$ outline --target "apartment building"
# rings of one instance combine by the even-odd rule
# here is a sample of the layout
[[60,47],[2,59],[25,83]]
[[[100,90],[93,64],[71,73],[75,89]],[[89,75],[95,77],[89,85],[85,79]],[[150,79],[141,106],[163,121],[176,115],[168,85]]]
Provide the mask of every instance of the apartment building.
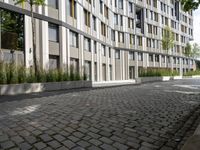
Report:
[[[69,68],[73,65],[76,71],[81,73],[85,72],[88,76],[88,80],[97,81],[124,80],[134,79],[138,77],[138,71],[142,68],[154,67],[159,68],[170,68],[178,71],[182,74],[187,71],[196,69],[195,60],[184,56],[185,46],[193,37],[193,16],[192,11],[186,13],[182,11],[180,3],[174,0],[45,0],[45,6],[38,6],[34,8],[34,12],[36,37],[36,45],[37,59],[39,63],[44,69],[64,68]],[[7,63],[13,59],[19,64],[23,64],[27,67],[33,66],[32,30],[29,4],[15,5],[13,0],[0,0],[1,29],[0,40],[1,56]],[[162,50],[162,39],[165,26],[170,27],[174,34],[175,42],[174,46],[170,51]]]

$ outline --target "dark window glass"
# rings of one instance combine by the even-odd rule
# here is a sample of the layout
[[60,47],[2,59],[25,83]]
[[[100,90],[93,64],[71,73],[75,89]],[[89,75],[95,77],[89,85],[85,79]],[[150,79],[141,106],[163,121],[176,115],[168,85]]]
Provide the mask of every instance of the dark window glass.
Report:
[[58,34],[58,26],[54,24],[49,23],[49,41],[58,42],[59,41]]
[[0,9],[0,42],[1,40],[0,48],[4,49],[23,50],[24,48],[24,16],[20,14],[9,11],[2,9]]
[[58,9],[58,0],[48,0],[48,5],[53,8]]

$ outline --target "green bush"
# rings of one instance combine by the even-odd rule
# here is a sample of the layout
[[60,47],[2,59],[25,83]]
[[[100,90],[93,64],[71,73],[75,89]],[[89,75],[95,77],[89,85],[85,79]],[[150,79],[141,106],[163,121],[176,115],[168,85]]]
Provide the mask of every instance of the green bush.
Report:
[[200,75],[200,70],[196,70],[194,71],[189,71],[185,73],[184,72],[184,76],[191,76],[196,75]]
[[5,67],[3,63],[1,61],[0,63],[0,84],[6,84],[7,83],[7,79]]
[[154,77],[158,76],[156,77],[165,76],[174,76],[179,75],[178,71],[174,70],[172,73],[171,69],[167,68],[141,68],[139,71],[139,76],[142,77]]
[[70,74],[66,68],[65,71],[64,71],[60,69],[57,69],[46,71],[40,68],[39,67],[39,71],[36,73],[35,73],[33,68],[26,69],[24,66],[16,66],[16,64],[12,63],[6,63],[0,62],[0,84],[8,84],[27,83],[48,82],[54,82],[69,81],[73,81],[86,79],[86,77],[85,75],[82,77],[79,72],[77,72],[75,71],[73,66],[70,67]]

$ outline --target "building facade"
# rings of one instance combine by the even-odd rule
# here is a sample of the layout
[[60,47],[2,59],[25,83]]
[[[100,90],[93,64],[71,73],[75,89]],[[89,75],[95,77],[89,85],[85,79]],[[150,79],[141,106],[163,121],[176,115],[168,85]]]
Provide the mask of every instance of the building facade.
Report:
[[[192,11],[186,13],[182,11],[180,3],[173,0],[45,0],[45,6],[38,6],[34,8],[34,12],[36,37],[36,45],[37,59],[39,63],[44,69],[65,68],[69,68],[73,66],[75,70],[81,73],[86,72],[89,80],[96,81],[125,80],[133,79],[138,77],[138,71],[142,68],[168,68],[179,71],[181,75],[182,73],[191,70],[195,70],[195,60],[184,56],[186,44],[193,38],[193,20]],[[0,0],[1,30],[0,38],[1,58],[5,61],[9,61],[14,58],[17,63],[23,64],[27,67],[33,66],[32,35],[32,30],[29,4],[15,5],[13,0]],[[162,49],[162,39],[165,26],[170,27],[174,34],[175,43],[173,48],[167,51]],[[11,51],[13,48],[15,51]]]

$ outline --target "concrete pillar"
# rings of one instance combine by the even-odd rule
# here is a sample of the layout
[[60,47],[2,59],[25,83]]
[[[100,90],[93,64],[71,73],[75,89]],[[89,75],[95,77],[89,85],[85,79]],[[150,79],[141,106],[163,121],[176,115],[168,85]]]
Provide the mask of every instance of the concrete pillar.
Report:
[[60,40],[59,38],[60,42],[60,64],[61,68],[65,70],[67,67],[67,56],[66,58],[67,52],[67,48],[66,39],[67,41],[66,36],[66,28],[62,26],[60,26],[59,29],[60,33],[59,31]]
[[99,48],[98,52],[99,50],[99,81],[102,81],[102,45],[99,43],[98,42]]
[[44,21],[41,21],[42,30],[43,32],[41,33],[42,37],[42,41],[41,56],[41,60],[42,66],[44,69],[48,69],[49,67],[49,37],[48,26],[48,22]]
[[112,73],[113,71],[112,75],[113,73],[113,77],[112,77],[114,81],[115,79],[115,50],[113,49],[111,49],[111,53],[112,63],[113,68]]
[[181,77],[183,74],[183,60],[182,62],[183,58],[179,58],[179,63],[180,73],[179,71],[180,75]]
[[121,69],[122,73],[122,80],[125,80],[125,60],[124,56],[125,58],[124,51],[121,51],[122,67]]
[[159,55],[159,67],[162,67],[162,55]]
[[135,54],[135,78],[138,78],[138,52],[133,53]]
[[84,55],[83,57],[84,53],[84,36],[79,34],[79,45],[80,43],[79,47],[80,45],[79,50],[79,66],[80,74],[83,75],[84,73]]
[[70,66],[70,30],[68,29],[66,29],[66,58],[67,68],[69,72]]
[[164,56],[165,62],[164,64],[166,69],[167,66],[167,62],[168,64],[167,60],[167,56]]
[[110,80],[109,71],[110,73],[109,68],[109,47],[106,46],[105,49],[106,47],[106,80],[109,81]]
[[33,65],[33,50],[32,35],[32,28],[31,21],[31,17],[30,17],[26,15],[24,17],[24,24],[25,28],[24,26],[25,45],[25,64],[26,68],[28,68]]
[[171,68],[172,72],[173,71],[174,61],[173,62],[173,58],[174,57],[170,56]]
[[155,54],[153,54],[153,67],[155,67]]
[[59,0],[58,3],[59,7],[58,11],[59,9],[59,20],[63,21],[64,23],[66,20],[66,0]]
[[91,81],[95,81],[95,77],[94,72],[95,74],[94,69],[94,42],[95,41],[91,40]]

